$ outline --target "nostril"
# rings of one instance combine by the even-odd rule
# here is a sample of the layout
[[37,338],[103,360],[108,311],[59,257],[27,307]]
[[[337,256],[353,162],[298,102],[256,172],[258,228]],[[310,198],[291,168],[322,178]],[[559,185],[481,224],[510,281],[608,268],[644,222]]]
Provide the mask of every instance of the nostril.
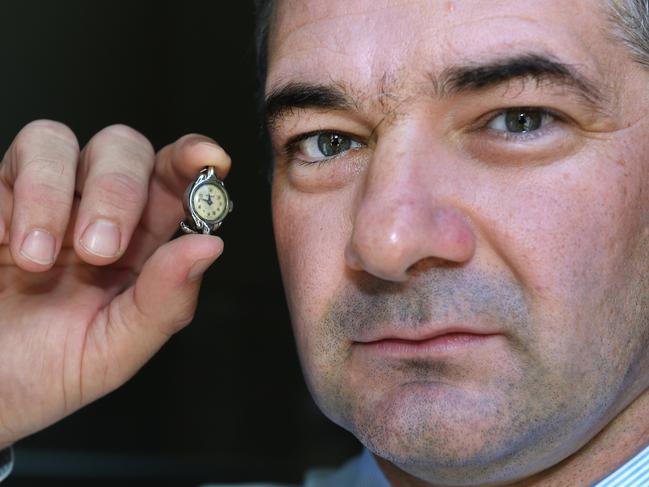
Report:
[[384,238],[377,238],[377,234],[362,234],[356,230],[345,249],[345,259],[348,267],[353,270],[366,272],[387,281],[401,282],[407,279],[407,270],[410,266],[410,253],[407,240],[402,237],[398,231],[384,233]]
[[458,262],[434,257],[430,257],[425,259],[420,260],[412,265],[407,271],[407,275],[410,277],[428,273],[431,269],[438,268],[444,268],[448,269],[459,268],[466,264],[463,262]]

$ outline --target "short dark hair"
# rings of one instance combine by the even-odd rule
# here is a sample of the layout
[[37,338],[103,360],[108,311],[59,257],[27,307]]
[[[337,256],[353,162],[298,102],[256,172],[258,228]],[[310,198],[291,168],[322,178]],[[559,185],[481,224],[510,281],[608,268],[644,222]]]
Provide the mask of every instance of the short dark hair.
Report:
[[255,18],[255,40],[258,81],[262,94],[266,79],[268,52],[268,39],[271,20],[274,10],[275,4],[275,0],[254,0]]
[[269,163],[266,171],[269,182],[272,182],[274,171],[274,165],[269,134],[265,121],[266,116],[265,111],[264,89],[267,75],[268,41],[269,31],[272,17],[275,5],[275,0],[254,0],[255,30],[255,46],[256,62],[257,84],[257,93],[256,93],[258,112],[260,122],[260,141],[267,156]]

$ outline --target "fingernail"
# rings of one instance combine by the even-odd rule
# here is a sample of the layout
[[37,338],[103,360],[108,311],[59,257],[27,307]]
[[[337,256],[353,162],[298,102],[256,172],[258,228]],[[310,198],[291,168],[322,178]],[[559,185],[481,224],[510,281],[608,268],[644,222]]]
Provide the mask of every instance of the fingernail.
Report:
[[191,268],[189,272],[187,277],[187,281],[192,281],[196,280],[201,277],[214,261],[214,258],[204,258],[206,259],[201,259],[195,262]]
[[20,250],[21,254],[28,259],[36,263],[44,265],[48,265],[52,263],[54,258],[56,243],[54,238],[48,231],[36,229],[31,231],[24,240]]
[[103,219],[99,219],[89,225],[83,234],[80,242],[88,251],[98,256],[105,257],[113,257],[118,254],[120,245],[120,232],[118,226],[111,221]]
[[216,144],[212,142],[206,141],[201,141],[196,145],[207,147],[211,149],[212,150],[221,150],[219,146]]

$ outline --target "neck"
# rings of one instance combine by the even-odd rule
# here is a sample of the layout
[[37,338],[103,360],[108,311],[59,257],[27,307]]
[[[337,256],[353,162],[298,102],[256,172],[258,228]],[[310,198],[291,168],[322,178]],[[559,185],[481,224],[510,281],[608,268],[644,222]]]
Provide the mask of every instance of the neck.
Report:
[[[625,463],[649,443],[649,389],[647,389],[623,410],[596,435],[579,450],[556,465],[522,480],[504,484],[513,487],[552,487],[582,485],[591,485],[604,477]],[[381,469],[393,487],[442,487],[438,484],[433,484],[410,475],[384,459],[376,457]],[[492,484],[465,484],[475,486]]]

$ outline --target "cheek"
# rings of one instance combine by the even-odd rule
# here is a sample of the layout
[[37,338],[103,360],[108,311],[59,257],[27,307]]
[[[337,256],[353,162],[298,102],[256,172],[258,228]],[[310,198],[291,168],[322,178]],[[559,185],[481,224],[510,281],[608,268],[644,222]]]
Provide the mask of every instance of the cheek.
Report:
[[327,304],[342,282],[345,271],[344,250],[351,227],[349,215],[348,198],[343,192],[316,194],[307,194],[296,191],[279,182],[275,182],[273,192],[273,222],[281,271],[297,341],[308,349],[307,341],[310,333],[315,333],[313,324],[319,321],[325,311]]
[[623,337],[613,338],[610,320],[604,319],[620,301],[620,295],[629,290],[629,281],[635,270],[644,267],[643,230],[647,222],[647,204],[641,191],[647,177],[641,155],[612,144],[553,167],[541,168],[502,192],[499,217],[493,220],[493,239],[518,279],[526,289],[531,313],[541,325],[536,327],[538,343],[544,343],[549,353],[561,359],[570,359],[570,353],[595,352],[591,347],[598,347],[601,354],[608,354],[607,348]]

